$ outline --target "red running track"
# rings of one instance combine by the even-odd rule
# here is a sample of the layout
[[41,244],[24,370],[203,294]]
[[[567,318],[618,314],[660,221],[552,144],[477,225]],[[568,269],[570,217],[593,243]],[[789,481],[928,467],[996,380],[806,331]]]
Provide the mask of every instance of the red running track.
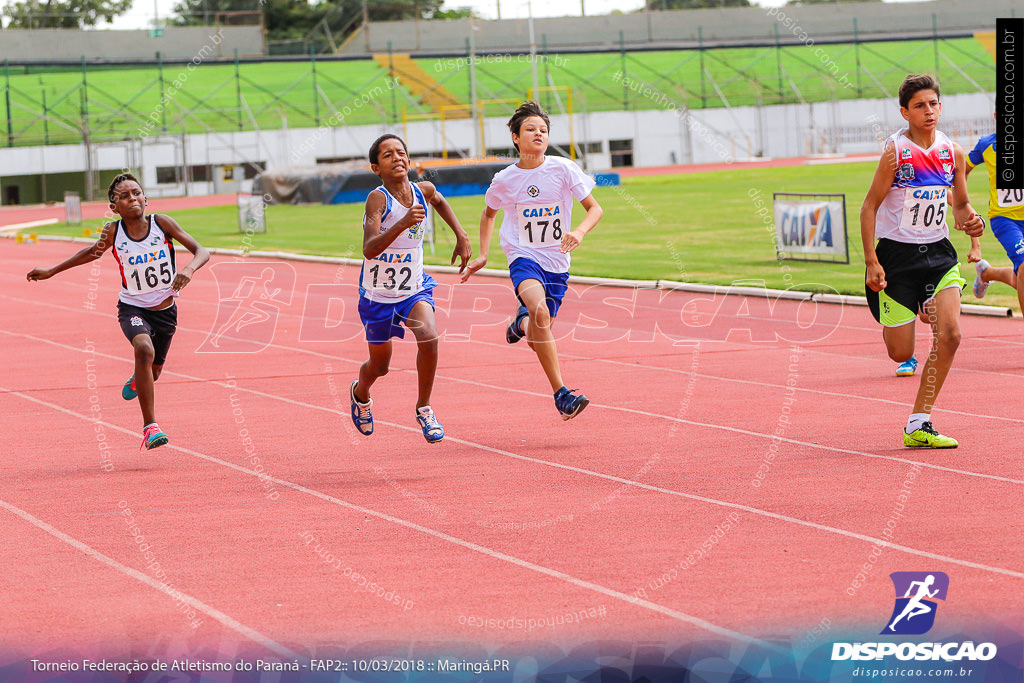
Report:
[[[3,519],[0,631],[7,648],[27,657],[64,647],[95,655],[117,650],[294,652],[354,641],[576,644],[609,637],[672,640],[801,638],[826,618],[834,631],[882,627],[892,608],[892,571],[946,571],[953,586],[941,617],[947,630],[988,619],[1020,630],[1024,613],[1019,404],[1024,329],[1018,320],[963,317],[964,341],[933,418],[940,429],[961,439],[952,451],[905,451],[899,437],[918,380],[896,378],[867,309],[644,290],[575,287],[557,322],[563,374],[593,401],[573,422],[559,420],[535,356],[525,345],[507,346],[501,330],[513,306],[508,283],[482,278],[453,288],[453,276],[438,276],[438,318],[443,337],[433,405],[448,432],[443,444],[427,446],[414,422],[415,344],[397,341],[392,372],[373,388],[376,433],[365,439],[349,422],[347,389],[366,353],[354,307],[355,267],[217,258],[182,292],[178,333],[157,392],[158,416],[171,444],[141,453],[139,408],[120,398],[120,386],[133,367],[114,317],[115,264],[108,258],[37,284],[24,281],[27,270],[66,258],[78,245],[0,241],[0,314],[4,362],[0,391],[0,515]],[[211,345],[210,338],[248,296],[250,314]],[[243,277],[267,284],[254,294]]]

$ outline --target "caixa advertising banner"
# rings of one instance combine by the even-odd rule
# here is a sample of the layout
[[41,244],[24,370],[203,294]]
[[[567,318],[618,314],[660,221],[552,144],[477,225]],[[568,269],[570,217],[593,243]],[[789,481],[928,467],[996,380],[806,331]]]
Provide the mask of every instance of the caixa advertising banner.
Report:
[[849,263],[845,208],[845,195],[800,194],[794,193],[773,193],[777,252],[779,259],[814,260],[823,260]]

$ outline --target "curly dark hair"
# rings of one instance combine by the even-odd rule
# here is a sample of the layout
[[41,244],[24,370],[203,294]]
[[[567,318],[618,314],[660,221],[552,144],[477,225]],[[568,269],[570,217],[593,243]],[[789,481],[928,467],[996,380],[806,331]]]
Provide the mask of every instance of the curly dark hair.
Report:
[[115,188],[121,183],[127,181],[133,181],[139,184],[141,189],[141,184],[137,177],[130,173],[123,173],[116,176],[111,182],[108,188],[108,198],[111,203],[114,203]]
[[368,157],[371,164],[377,164],[379,159],[379,149],[383,142],[389,139],[397,139],[402,145],[408,157],[408,150],[406,144],[402,138],[393,134],[384,134],[375,140],[370,147]]

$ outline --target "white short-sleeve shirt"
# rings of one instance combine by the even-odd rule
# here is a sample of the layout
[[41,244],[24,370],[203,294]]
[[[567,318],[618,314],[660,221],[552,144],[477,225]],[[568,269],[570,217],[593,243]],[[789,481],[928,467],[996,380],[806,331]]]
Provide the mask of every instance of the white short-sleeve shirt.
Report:
[[544,162],[535,169],[524,169],[512,164],[495,175],[485,196],[485,202],[490,209],[503,211],[504,215],[499,231],[500,242],[510,264],[517,258],[526,257],[536,262],[545,270],[555,273],[569,272],[571,256],[560,251],[561,236],[573,229],[571,217],[573,200],[583,201],[589,195],[597,183],[573,162],[562,157],[546,156]]

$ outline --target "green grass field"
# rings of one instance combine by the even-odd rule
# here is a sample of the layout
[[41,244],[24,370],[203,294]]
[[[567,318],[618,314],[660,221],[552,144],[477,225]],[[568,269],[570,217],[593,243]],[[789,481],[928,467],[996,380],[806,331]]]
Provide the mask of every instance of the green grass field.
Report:
[[[169,130],[173,133],[316,127],[329,124],[332,115],[343,112],[345,125],[401,122],[403,107],[416,111],[407,88],[387,89],[388,70],[371,60],[323,61],[311,62],[240,63],[237,75],[234,63],[201,63],[191,71],[183,64],[146,67],[55,67],[6,66],[1,83],[8,145],[81,143],[86,130],[94,142]],[[698,108],[732,106],[805,102],[857,98],[892,98],[902,77],[909,72],[938,73],[945,94],[994,90],[995,63],[975,38],[947,40],[825,45],[817,56],[814,47],[721,48],[704,50],[544,55],[537,70],[541,85],[571,86],[574,112],[665,108],[662,94],[677,105]],[[476,69],[479,99],[524,98],[533,83],[529,61],[507,55],[481,58]],[[464,103],[470,102],[469,70],[465,58],[417,59],[420,66]],[[624,86],[616,71],[660,94],[645,96]],[[551,92],[542,92],[539,99],[552,111],[563,111]],[[508,105],[494,104],[486,108],[487,115],[504,115]],[[566,105],[565,90],[558,93]]]
[[[594,191],[605,212],[602,221],[573,256],[573,274],[635,279],[660,279],[728,285],[741,280],[764,281],[768,287],[785,289],[792,284],[799,289],[863,295],[863,260],[859,226],[859,209],[874,170],[874,163],[860,163],[781,168],[727,170],[709,173],[628,178],[620,188],[600,187]],[[757,207],[750,195],[756,190],[769,208],[773,191],[846,193],[850,265],[776,260],[773,230],[756,214]],[[252,250],[360,257],[362,205],[268,206],[266,234],[253,236]],[[175,218],[205,246],[241,249],[243,236],[238,230],[236,208],[230,206],[174,212]],[[478,252],[478,220],[483,207],[482,197],[454,197],[450,201]],[[435,255],[426,254],[428,263],[449,263],[455,239],[444,223],[439,224]],[[987,179],[983,171],[969,176],[969,188],[975,208],[984,213],[987,201]],[[1008,265],[1008,260],[990,231],[982,237],[983,255],[995,265]],[[1018,307],[1015,292],[997,283],[983,302]],[[951,231],[969,282],[973,280],[973,268],[965,264],[969,241],[960,231]],[[488,266],[494,268],[508,267],[495,233]],[[57,225],[39,230],[48,234],[80,235],[83,229]],[[573,211],[577,224],[582,214],[577,204]],[[159,212],[158,198],[150,206]],[[969,292],[963,300],[974,302]]]

